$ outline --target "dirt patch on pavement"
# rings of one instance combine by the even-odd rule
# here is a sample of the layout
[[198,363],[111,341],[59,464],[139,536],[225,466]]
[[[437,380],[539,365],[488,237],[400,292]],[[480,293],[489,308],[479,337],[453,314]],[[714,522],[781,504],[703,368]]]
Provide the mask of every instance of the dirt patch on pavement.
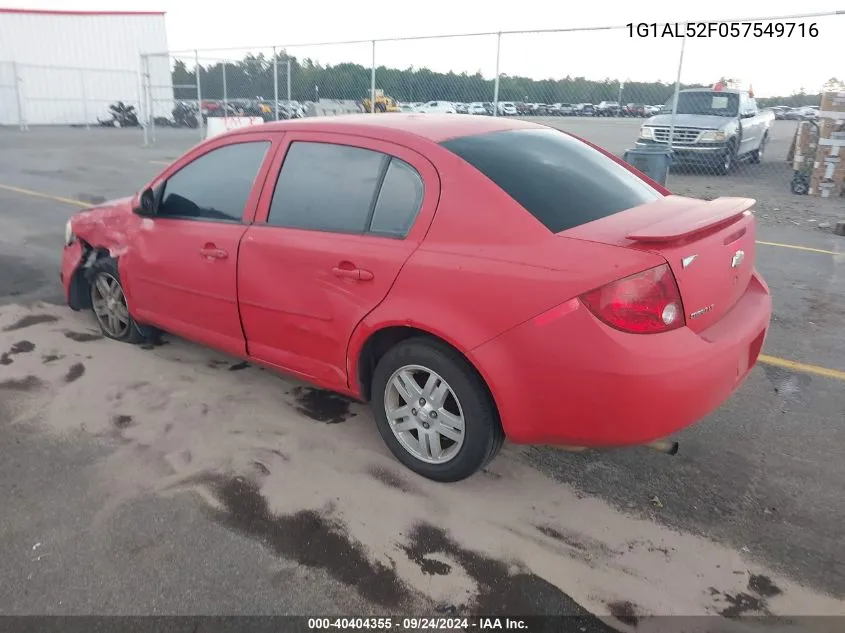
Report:
[[[71,337],[65,334],[92,332],[91,315],[39,304],[31,308],[12,306],[0,309],[0,349],[7,350],[20,340],[20,333],[1,331],[33,314],[55,317],[27,327],[27,341],[65,361],[44,363],[38,354],[16,354],[13,364],[0,368],[0,400],[5,424],[36,420],[42,430],[65,438],[81,431],[101,438],[113,451],[95,467],[91,486],[110,499],[92,519],[90,529],[104,529],[120,505],[148,494],[174,495],[193,489],[207,502],[214,519],[240,534],[258,540],[278,557],[321,569],[383,608],[403,604],[409,594],[425,597],[448,613],[487,609],[496,612],[530,609],[530,613],[601,614],[617,624],[640,617],[637,631],[645,630],[647,615],[733,613],[754,607],[744,593],[775,614],[844,614],[843,602],[810,591],[748,560],[746,554],[627,515],[547,478],[525,464],[517,451],[506,448],[483,474],[453,485],[434,484],[402,468],[383,444],[366,407],[284,379],[266,370],[221,371],[213,361],[222,355],[171,337],[171,344],[146,350],[93,336]],[[67,382],[69,369],[84,360],[84,375]],[[628,547],[633,542],[662,544],[660,548]],[[637,605],[633,613],[620,605]],[[344,424],[326,424],[342,417]]]

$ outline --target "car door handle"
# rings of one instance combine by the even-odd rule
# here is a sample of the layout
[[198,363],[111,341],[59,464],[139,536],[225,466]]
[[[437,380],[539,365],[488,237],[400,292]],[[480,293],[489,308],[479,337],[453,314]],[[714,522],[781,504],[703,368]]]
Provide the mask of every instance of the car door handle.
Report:
[[218,248],[212,244],[208,244],[199,250],[200,255],[205,258],[212,259],[225,259],[228,257],[228,253],[224,250]]
[[350,279],[362,281],[368,281],[373,280],[374,276],[372,272],[368,270],[352,267],[354,268],[350,268],[337,266],[332,269],[334,275],[340,278]]

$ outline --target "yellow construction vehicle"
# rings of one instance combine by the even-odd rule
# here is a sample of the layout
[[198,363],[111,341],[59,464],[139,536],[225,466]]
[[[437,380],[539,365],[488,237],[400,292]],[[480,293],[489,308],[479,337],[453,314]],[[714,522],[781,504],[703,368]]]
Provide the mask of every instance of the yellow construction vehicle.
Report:
[[396,100],[391,97],[384,94],[383,90],[377,89],[375,92],[375,101],[374,108],[372,108],[371,98],[368,97],[362,100],[361,104],[365,112],[402,112]]

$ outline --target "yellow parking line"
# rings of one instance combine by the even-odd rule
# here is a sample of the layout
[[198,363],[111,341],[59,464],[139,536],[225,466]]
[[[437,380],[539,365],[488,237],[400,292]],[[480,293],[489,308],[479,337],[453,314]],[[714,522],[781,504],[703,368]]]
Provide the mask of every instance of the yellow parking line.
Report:
[[[72,205],[86,208],[94,205],[78,200],[54,195],[12,186],[8,185],[0,184],[0,189],[29,196],[44,198]],[[757,241],[756,243],[762,245],[785,248],[822,254],[833,255],[845,254],[833,251],[789,244],[764,241]],[[155,160],[150,159],[149,162],[155,164],[170,165],[171,162]]]
[[835,255],[840,254],[834,251],[814,248],[795,245],[781,243],[762,241],[758,241],[755,243],[762,245],[785,248],[823,254]]
[[[845,382],[845,371],[838,370],[799,362],[768,355],[762,354],[758,358],[758,362],[799,372],[817,375]],[[8,191],[19,194],[47,199],[83,208],[91,207],[92,205],[83,201],[7,185],[0,184],[0,190]],[[777,246],[826,254],[838,254],[832,251],[784,244],[764,242],[757,242],[766,245]]]
[[4,190],[25,195],[47,199],[75,206],[86,208],[93,206],[92,204],[74,199],[40,192],[12,186],[8,185],[0,184],[0,190]]
[[841,381],[845,381],[845,371],[827,368],[809,364],[802,363],[764,354],[761,354],[758,358],[758,362],[798,372],[812,374]]

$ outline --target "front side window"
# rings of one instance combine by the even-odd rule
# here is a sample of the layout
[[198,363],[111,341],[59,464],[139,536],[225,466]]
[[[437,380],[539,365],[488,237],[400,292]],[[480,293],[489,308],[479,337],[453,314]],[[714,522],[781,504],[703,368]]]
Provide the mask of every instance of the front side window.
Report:
[[160,217],[222,221],[242,221],[244,210],[257,175],[270,145],[268,140],[233,144],[214,149],[191,162],[174,174],[166,181],[156,215]]

